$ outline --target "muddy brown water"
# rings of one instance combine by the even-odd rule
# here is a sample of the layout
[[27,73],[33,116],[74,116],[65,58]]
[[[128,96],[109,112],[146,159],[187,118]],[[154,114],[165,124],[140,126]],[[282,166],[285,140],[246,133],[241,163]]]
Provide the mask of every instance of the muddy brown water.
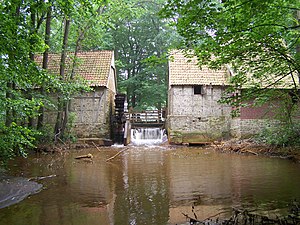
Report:
[[[184,214],[193,215],[191,210],[194,205],[198,219],[204,219],[218,213],[226,217],[225,212],[233,207],[242,208],[277,214],[286,214],[287,205],[294,199],[300,199],[300,165],[287,160],[274,158],[228,154],[222,154],[206,149],[198,147],[151,147],[133,146],[109,162],[105,161],[123,148],[114,147],[95,149],[73,150],[61,154],[33,155],[26,159],[17,159],[10,164],[8,172],[10,176],[30,178],[47,177],[36,181],[43,185],[43,190],[14,205],[0,209],[0,224],[29,224],[33,225],[42,224],[78,225],[85,224],[115,225],[170,224],[188,224]],[[76,160],[74,157],[89,153],[93,154],[93,160]]]

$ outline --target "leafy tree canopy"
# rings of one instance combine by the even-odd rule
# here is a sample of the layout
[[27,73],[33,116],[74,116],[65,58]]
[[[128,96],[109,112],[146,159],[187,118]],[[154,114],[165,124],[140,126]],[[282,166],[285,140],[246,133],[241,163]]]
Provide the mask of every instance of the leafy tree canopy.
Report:
[[[161,13],[166,18],[176,27],[179,34],[183,37],[182,48],[190,50],[193,50],[199,61],[199,65],[207,64],[212,68],[219,68],[225,65],[230,65],[235,76],[232,77],[233,87],[237,88],[248,82],[252,88],[248,89],[244,97],[258,97],[268,89],[261,89],[263,84],[266,87],[272,87],[278,85],[285,79],[289,78],[294,89],[297,89],[299,85],[300,63],[300,4],[299,0],[268,0],[264,1],[258,0],[193,0],[189,1],[181,0],[168,0],[166,5]],[[226,102],[234,103],[237,100],[233,98],[228,98]],[[249,83],[249,74],[256,80]],[[270,98],[259,98],[267,100]]]
[[[18,155],[26,156],[26,150],[35,146],[37,140],[36,139],[41,133],[37,130],[33,121],[42,114],[40,109],[44,107],[51,92],[56,92],[61,94],[63,99],[68,98],[77,91],[86,87],[76,82],[68,81],[49,74],[34,63],[34,54],[44,52],[50,47],[45,40],[45,32],[47,15],[52,11],[50,18],[56,21],[60,20],[62,25],[66,19],[78,17],[79,24],[86,24],[88,20],[92,24],[90,17],[95,13],[94,7],[104,5],[104,1],[90,1],[60,0],[52,1],[16,0],[14,1],[4,0],[0,2],[0,43],[1,47],[0,52],[0,163],[6,159]],[[57,43],[63,43],[62,39],[56,39]],[[60,52],[62,47],[56,49]],[[55,36],[52,32],[51,39]],[[38,90],[42,87],[42,91]]]
[[[127,93],[130,105],[140,108],[160,108],[166,105],[167,71],[167,61],[166,52],[172,42],[177,39],[174,30],[158,17],[157,13],[161,8],[163,1],[111,0],[51,0],[47,1],[25,0],[2,0],[0,4],[0,105],[0,160],[18,155],[26,155],[26,150],[34,146],[38,138],[43,140],[40,135],[43,127],[43,114],[44,108],[54,107],[58,109],[55,135],[51,133],[43,136],[51,139],[58,134],[57,130],[62,131],[68,122],[68,102],[77,91],[87,87],[79,84],[72,74],[65,74],[63,69],[66,52],[74,51],[74,59],[77,52],[83,50],[115,49],[119,74],[120,91]],[[60,76],[53,76],[47,73],[48,52],[61,53]],[[43,70],[34,61],[34,56],[38,53],[43,53]],[[53,92],[59,96],[57,102],[50,102]]]
[[158,13],[162,6],[163,1],[138,1],[134,0],[128,1],[117,1],[111,1],[111,8],[109,14],[111,15],[110,22],[111,25],[108,30],[111,35],[114,46],[116,50],[116,56],[118,61],[119,77],[118,81],[119,91],[127,94],[129,106],[136,108],[134,109],[160,108],[166,106],[167,80],[167,52],[169,48],[176,40],[177,36],[172,28],[164,21],[159,17]]

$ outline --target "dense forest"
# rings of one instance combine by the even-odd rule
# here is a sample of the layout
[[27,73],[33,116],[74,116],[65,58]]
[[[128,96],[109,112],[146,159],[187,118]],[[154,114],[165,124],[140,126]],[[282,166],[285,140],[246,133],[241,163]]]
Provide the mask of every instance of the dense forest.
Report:
[[[53,141],[55,136],[61,139],[68,138],[67,130],[68,120],[68,105],[73,95],[81,91],[88,91],[89,89],[81,80],[71,74],[65,74],[64,65],[67,53],[74,53],[74,60],[78,51],[115,50],[118,73],[118,91],[127,94],[129,106],[140,109],[151,108],[161,108],[166,106],[167,84],[167,52],[171,45],[178,40],[176,33],[158,14],[162,7],[162,1],[141,1],[132,0],[128,1],[114,0],[110,1],[102,0],[19,0],[11,1],[5,0],[0,2],[0,26],[1,46],[0,59],[1,93],[0,102],[1,106],[0,123],[0,155],[2,159],[18,155],[26,156],[26,150],[35,146],[38,141],[42,142]],[[60,73],[55,76],[47,73],[48,54],[53,52],[61,55],[60,68]],[[43,121],[43,112],[48,108],[53,108],[58,110],[56,125],[54,130],[45,125]],[[41,69],[33,60],[36,54],[43,54],[43,64]],[[49,96],[55,92],[58,97],[55,102]]]
[[[64,65],[66,54],[72,52],[76,58],[76,52],[109,49],[115,51],[118,74],[118,92],[127,94],[129,107],[140,109],[158,109],[166,107],[167,95],[168,49],[175,48],[192,49],[201,64],[206,64],[213,68],[220,68],[223,64],[231,65],[235,73],[231,93],[240,88],[247,79],[244,74],[251,73],[255,79],[263,79],[264,82],[253,82],[244,97],[255,98],[258,105],[279,94],[268,88],[262,88],[260,84],[265,83],[270,87],[278,84],[286,77],[300,74],[300,4],[298,0],[269,0],[265,1],[255,0],[228,0],[224,1],[212,0],[193,1],[173,0],[166,1],[158,0],[141,1],[133,0],[2,0],[0,4],[0,79],[0,159],[8,158],[18,155],[26,156],[26,150],[35,147],[38,141],[51,141],[58,133],[62,139],[67,137],[67,117],[58,113],[55,129],[50,131],[43,121],[43,113],[46,108],[54,108],[67,115],[69,102],[73,95],[81,91],[89,91],[88,87],[77,77],[64,73]],[[299,81],[294,80],[293,90],[285,93],[292,100],[287,103],[285,118],[291,118],[292,112],[297,111]],[[61,55],[60,72],[57,76],[47,73],[48,55],[51,51]],[[223,98],[224,103],[240,105],[243,98]],[[41,69],[33,60],[36,54],[43,54],[43,64]],[[53,102],[49,97],[50,93],[57,93],[58,98]]]

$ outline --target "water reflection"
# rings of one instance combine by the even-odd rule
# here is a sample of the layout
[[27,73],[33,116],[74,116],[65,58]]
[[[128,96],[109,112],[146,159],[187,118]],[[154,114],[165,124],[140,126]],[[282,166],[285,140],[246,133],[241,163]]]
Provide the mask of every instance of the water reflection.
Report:
[[167,166],[165,162],[165,156],[163,151],[153,150],[145,151],[141,148],[135,148],[135,151],[130,151],[122,157],[122,173],[119,174],[116,193],[116,199],[114,213],[120,215],[114,219],[115,224],[124,224],[124,220],[129,222],[125,224],[166,224],[168,220],[168,207],[169,203],[168,196],[168,180],[165,175],[167,171]]
[[[0,210],[0,224],[121,224],[185,224],[185,218],[182,213],[191,214],[191,206],[194,205],[198,218],[203,219],[232,207],[259,207],[263,210],[275,208],[282,208],[291,200],[300,197],[300,166],[285,160],[236,155],[218,154],[206,149],[181,147],[172,149],[160,147],[132,147],[109,162],[105,160],[114,155],[118,149],[114,148],[90,149],[68,152],[63,154],[32,156],[27,160],[21,159],[12,164],[9,171],[11,175],[29,177],[47,176],[53,174],[58,176],[39,181],[44,185],[45,189],[38,194],[30,197],[20,203]],[[88,153],[95,155],[92,161],[76,160],[75,156]]]

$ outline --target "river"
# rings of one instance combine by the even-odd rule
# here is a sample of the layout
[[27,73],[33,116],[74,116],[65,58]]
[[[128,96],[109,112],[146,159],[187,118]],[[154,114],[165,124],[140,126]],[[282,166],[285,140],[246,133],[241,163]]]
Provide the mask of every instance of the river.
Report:
[[[284,211],[289,203],[294,199],[300,199],[300,165],[287,160],[275,158],[219,153],[202,147],[138,146],[132,146],[108,162],[105,161],[124,148],[118,147],[109,147],[75,150],[52,154],[31,154],[27,159],[19,158],[9,163],[8,174],[12,176],[30,178],[43,185],[43,189],[37,193],[16,204],[0,209],[0,224],[34,225],[43,224],[77,225],[86,224],[114,225],[171,224],[188,224],[184,214],[192,215],[192,205],[199,219],[204,219],[217,213],[225,212],[233,207],[280,213]],[[83,155],[91,152],[93,159],[74,159],[79,155]]]

